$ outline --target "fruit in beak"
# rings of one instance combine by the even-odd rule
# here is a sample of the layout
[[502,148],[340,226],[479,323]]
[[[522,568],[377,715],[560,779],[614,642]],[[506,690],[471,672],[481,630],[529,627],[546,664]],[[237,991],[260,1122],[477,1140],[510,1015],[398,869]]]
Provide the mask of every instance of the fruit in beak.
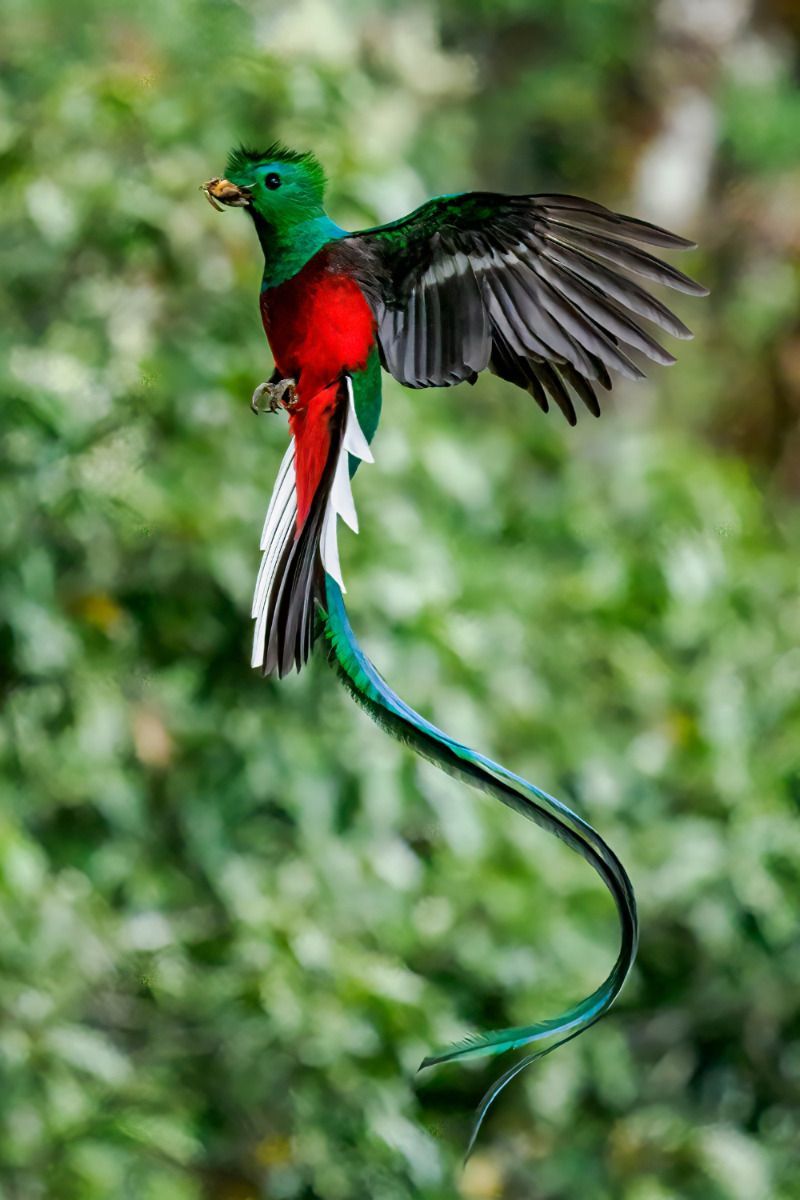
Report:
[[204,192],[210,204],[218,211],[222,211],[221,205],[240,207],[244,207],[250,204],[250,194],[248,190],[240,187],[225,179],[220,179],[215,177],[200,186],[200,190]]

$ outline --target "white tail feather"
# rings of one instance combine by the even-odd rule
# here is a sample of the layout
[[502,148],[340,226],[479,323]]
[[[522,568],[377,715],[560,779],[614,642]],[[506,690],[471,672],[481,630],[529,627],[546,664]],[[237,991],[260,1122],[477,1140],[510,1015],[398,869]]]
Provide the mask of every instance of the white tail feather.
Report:
[[321,557],[325,570],[338,584],[343,593],[347,592],[343,581],[339,555],[337,533],[337,515],[333,508],[329,506],[326,511],[323,521],[320,549]]
[[270,596],[277,566],[284,548],[294,535],[297,513],[295,465],[295,442],[292,438],[282,460],[274,486],[264,523],[260,544],[263,553],[255,587],[251,615],[256,621],[251,659],[251,666],[255,668],[263,665],[266,648],[266,625]]
[[338,583],[342,590],[346,591],[342,579],[337,536],[337,517],[341,516],[344,521],[354,532],[358,533],[358,520],[352,493],[349,464],[349,455],[371,464],[374,459],[356,413],[352,379],[349,375],[345,378],[348,394],[348,407],[343,438],[328,500],[321,541],[321,557],[324,568]]
[[368,443],[359,423],[355,408],[354,391],[351,377],[347,375],[348,403],[348,413],[343,442],[343,448],[360,460],[370,464],[375,461]]
[[351,484],[349,466],[349,454],[343,447],[337,462],[328,503],[330,508],[341,517],[353,532],[358,533],[358,522]]
[[292,438],[282,460],[275,482],[264,522],[260,543],[260,550],[266,550],[270,543],[272,531],[272,520],[284,500],[295,490],[295,471],[294,467],[295,447],[294,437]]
[[[251,664],[255,669],[263,665],[266,653],[267,617],[277,569],[285,548],[295,536],[297,516],[295,457],[295,442],[292,438],[283,458],[276,478],[264,523],[260,544],[263,553],[255,585],[251,614],[255,622]],[[356,413],[352,379],[347,375],[348,403],[344,432],[324,515],[320,540],[320,555],[324,570],[346,591],[342,576],[337,537],[337,523],[340,516],[354,532],[358,533],[358,521],[351,486],[349,463],[349,455],[371,464],[374,460]]]

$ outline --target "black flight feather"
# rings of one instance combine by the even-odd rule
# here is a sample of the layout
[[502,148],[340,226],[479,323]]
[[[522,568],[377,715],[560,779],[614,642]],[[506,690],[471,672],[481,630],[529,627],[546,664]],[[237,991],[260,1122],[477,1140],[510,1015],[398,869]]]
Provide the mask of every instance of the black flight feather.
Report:
[[646,221],[617,214],[593,202],[565,195],[511,196],[489,193],[469,193],[431,200],[403,219],[343,237],[333,252],[341,266],[357,278],[375,313],[381,362],[399,381],[410,387],[447,386],[474,378],[485,368],[529,392],[545,411],[552,399],[571,423],[576,420],[571,392],[596,416],[600,412],[594,385],[611,387],[610,370],[636,380],[644,374],[625,349],[632,349],[665,366],[675,359],[640,323],[642,318],[678,338],[692,337],[682,320],[628,275],[633,274],[695,296],[705,295],[707,289],[643,249],[642,244],[683,251],[694,243]]

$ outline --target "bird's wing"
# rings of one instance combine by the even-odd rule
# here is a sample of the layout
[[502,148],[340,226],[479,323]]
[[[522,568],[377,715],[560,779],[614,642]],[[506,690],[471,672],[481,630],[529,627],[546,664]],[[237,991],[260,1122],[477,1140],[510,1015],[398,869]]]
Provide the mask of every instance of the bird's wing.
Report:
[[337,246],[374,308],[383,366],[407,387],[446,386],[474,378],[485,368],[530,392],[545,412],[552,398],[574,425],[573,392],[593,414],[600,415],[595,386],[611,387],[610,371],[635,379],[644,374],[627,353],[629,347],[663,365],[675,361],[641,324],[643,318],[678,338],[692,337],[686,326],[662,303],[629,276],[636,275],[693,295],[707,295],[706,289],[636,244],[675,249],[689,248],[694,244],[654,225],[614,213],[598,204],[567,195],[508,196],[486,192],[436,198],[398,221],[347,236]]
[[275,482],[261,537],[262,559],[253,597],[252,614],[255,621],[252,666],[261,668],[264,674],[282,676],[294,669],[300,670],[309,657],[315,630],[315,599],[320,595],[325,572],[344,590],[339,561],[337,527],[339,515],[356,533],[358,528],[350,481],[350,457],[372,462],[372,455],[356,416],[351,377],[347,376],[322,391],[291,417],[292,437]]

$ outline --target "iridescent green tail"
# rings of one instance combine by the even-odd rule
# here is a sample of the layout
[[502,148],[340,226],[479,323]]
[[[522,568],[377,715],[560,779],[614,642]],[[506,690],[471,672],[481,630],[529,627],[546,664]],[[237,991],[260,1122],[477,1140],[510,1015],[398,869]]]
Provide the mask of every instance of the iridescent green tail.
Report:
[[322,614],[323,629],[329,648],[330,658],[351,693],[381,727],[450,774],[490,794],[567,843],[593,867],[608,888],[616,904],[620,926],[620,951],[610,974],[594,992],[561,1015],[524,1026],[475,1035],[425,1058],[419,1069],[452,1060],[495,1054],[548,1039],[548,1044],[523,1057],[492,1085],[478,1107],[467,1151],[469,1156],[488,1108],[499,1093],[525,1067],[582,1033],[608,1010],[621,989],[636,955],[638,929],[634,891],[623,865],[597,832],[564,804],[490,759],[449,737],[405,704],[388,686],[358,644],[349,623],[341,591],[332,577],[325,575],[326,606]]

